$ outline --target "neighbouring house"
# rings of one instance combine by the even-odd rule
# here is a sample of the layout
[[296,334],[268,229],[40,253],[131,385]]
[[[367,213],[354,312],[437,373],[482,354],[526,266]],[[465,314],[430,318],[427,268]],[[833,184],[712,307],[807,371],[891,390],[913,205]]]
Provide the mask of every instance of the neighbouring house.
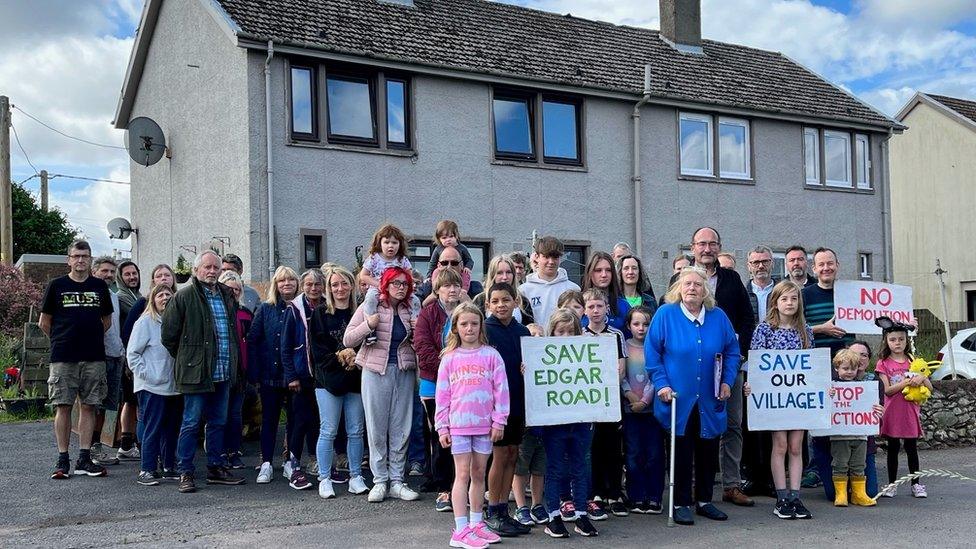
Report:
[[944,276],[949,321],[976,321],[976,253],[971,239],[976,233],[976,101],[917,92],[895,117],[909,129],[891,139],[891,168],[892,243],[894,256],[894,281],[914,286],[914,307],[929,309],[940,318],[944,316],[940,289],[935,273],[937,257],[947,272]]
[[707,224],[720,229],[725,247],[741,260],[758,243],[773,247],[781,270],[783,253],[792,244],[836,248],[844,277],[890,279],[890,221],[887,217],[887,139],[903,126],[781,53],[702,39],[699,1],[661,0],[661,31],[610,24],[482,0],[147,0],[114,121],[121,130],[135,116],[150,116],[165,130],[171,155],[153,166],[131,165],[133,224],[140,230],[135,252],[140,263],[172,262],[182,246],[200,245],[219,235],[245,262],[247,274],[261,280],[278,263],[300,268],[329,261],[352,265],[355,252],[385,220],[399,225],[412,240],[411,256],[425,269],[435,222],[446,217],[458,221],[479,273],[493,254],[528,249],[533,234],[555,234],[569,245],[564,265],[576,279],[588,253],[626,240],[638,249],[660,294],[671,271],[671,258],[689,245],[694,228]]

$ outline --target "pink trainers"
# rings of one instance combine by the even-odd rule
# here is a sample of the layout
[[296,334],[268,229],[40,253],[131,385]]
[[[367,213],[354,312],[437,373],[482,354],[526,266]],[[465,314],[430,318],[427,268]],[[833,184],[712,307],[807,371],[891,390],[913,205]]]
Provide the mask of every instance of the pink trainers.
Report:
[[469,525],[459,531],[455,530],[452,534],[449,545],[452,547],[466,549],[483,549],[488,546],[488,542],[478,536],[473,529]]
[[471,528],[479,538],[490,544],[500,543],[501,539],[499,535],[489,530],[484,522],[480,522],[471,527]]

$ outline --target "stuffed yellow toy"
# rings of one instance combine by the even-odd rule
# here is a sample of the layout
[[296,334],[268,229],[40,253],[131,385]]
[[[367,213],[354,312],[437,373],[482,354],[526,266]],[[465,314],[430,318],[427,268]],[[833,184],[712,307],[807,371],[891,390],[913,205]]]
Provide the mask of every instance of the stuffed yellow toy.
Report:
[[[927,362],[923,359],[917,358],[912,361],[908,372],[905,375],[906,379],[921,375],[928,378],[931,374],[940,364],[939,362]],[[917,387],[908,386],[902,390],[905,400],[912,402],[916,402],[920,405],[925,403],[931,397],[931,392],[929,388],[923,384]]]

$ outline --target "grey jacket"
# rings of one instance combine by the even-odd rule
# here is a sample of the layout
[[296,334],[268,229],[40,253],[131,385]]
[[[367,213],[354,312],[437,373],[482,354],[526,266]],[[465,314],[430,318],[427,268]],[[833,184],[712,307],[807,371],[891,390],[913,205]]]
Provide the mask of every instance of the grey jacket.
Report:
[[174,359],[166,348],[161,344],[161,320],[156,320],[147,314],[143,314],[139,317],[134,326],[128,345],[127,356],[128,366],[133,373],[134,392],[145,390],[151,393],[164,396],[177,395],[174,373]]

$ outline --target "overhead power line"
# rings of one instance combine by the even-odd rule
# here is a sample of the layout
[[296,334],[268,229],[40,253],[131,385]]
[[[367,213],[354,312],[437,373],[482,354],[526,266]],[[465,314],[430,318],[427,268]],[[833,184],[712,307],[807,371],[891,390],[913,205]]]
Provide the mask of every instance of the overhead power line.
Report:
[[106,148],[126,150],[123,146],[105,144],[96,142],[70,135],[40,120],[34,116],[15,105],[11,105],[11,108],[15,109],[44,127],[65,137],[71,139],[91,145]]
[[36,174],[39,172],[32,162],[28,154],[21,143],[20,139],[15,126],[11,120],[10,126],[13,131],[17,144],[25,158],[27,162]]
[[100,178],[95,178],[82,176],[78,176],[63,174],[53,174],[49,176],[49,179],[52,179],[60,177],[70,179],[112,183],[119,184],[130,185],[130,182],[115,180]]

